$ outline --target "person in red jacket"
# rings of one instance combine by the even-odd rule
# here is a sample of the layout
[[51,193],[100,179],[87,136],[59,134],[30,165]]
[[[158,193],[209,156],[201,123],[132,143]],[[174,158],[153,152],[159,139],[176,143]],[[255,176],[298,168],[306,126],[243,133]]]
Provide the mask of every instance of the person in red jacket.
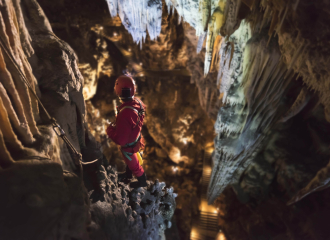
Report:
[[106,131],[109,138],[118,145],[119,145],[125,162],[127,165],[125,173],[118,174],[119,181],[132,178],[132,174],[136,176],[139,182],[131,182],[130,186],[134,188],[143,187],[147,186],[144,170],[140,164],[137,155],[140,150],[144,148],[144,141],[141,133],[146,107],[141,100],[135,97],[134,96],[136,89],[135,81],[129,76],[124,75],[117,78],[114,89],[116,94],[120,99],[122,103],[118,108],[117,106],[118,113],[115,124],[110,124]]

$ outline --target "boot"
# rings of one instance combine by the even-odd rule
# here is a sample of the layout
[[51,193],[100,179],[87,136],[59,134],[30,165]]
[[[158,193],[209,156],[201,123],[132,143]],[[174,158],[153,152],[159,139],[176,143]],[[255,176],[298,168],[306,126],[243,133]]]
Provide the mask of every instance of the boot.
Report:
[[127,165],[126,167],[126,171],[121,173],[118,173],[118,182],[126,182],[131,179],[132,179],[133,175],[132,176],[132,172],[128,167]]
[[145,173],[142,173],[144,174],[139,177],[137,177],[138,181],[136,182],[132,182],[130,183],[130,187],[133,188],[146,187],[147,185],[146,181],[146,177]]

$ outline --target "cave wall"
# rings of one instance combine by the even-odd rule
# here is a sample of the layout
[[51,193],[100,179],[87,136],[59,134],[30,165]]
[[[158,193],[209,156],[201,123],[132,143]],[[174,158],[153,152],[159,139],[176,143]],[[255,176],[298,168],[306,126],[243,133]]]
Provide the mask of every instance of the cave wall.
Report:
[[[74,73],[78,76],[75,59],[70,60],[65,50],[70,53],[70,49],[65,43],[61,43],[52,32],[47,20],[36,1],[1,1],[1,39],[3,43],[1,47],[1,125],[1,147],[0,170],[1,184],[0,188],[2,192],[0,226],[2,239],[51,239],[57,236],[81,238],[87,234],[85,227],[88,217],[88,204],[84,189],[79,178],[71,172],[63,171],[63,166],[73,171],[76,167],[66,167],[72,163],[71,155],[62,151],[67,147],[57,137],[52,130],[49,122],[32,92],[36,93],[39,98],[43,98],[39,87],[47,85],[50,79],[52,84],[47,86],[54,92],[58,89],[58,94],[67,101],[69,101],[69,84],[71,92],[75,86],[79,92],[81,88],[81,78],[76,80]],[[48,74],[47,79],[41,80],[41,75],[48,71],[44,68],[51,68],[51,56],[55,62],[59,62],[56,70],[59,74]],[[67,134],[75,146],[79,148],[76,129]],[[64,128],[72,127],[76,128],[76,122],[65,119],[60,122]],[[39,62],[37,70],[35,61],[40,61],[41,55],[46,51],[54,53],[44,58],[43,63]],[[58,115],[66,114],[65,110],[59,108]],[[33,91],[31,91],[23,81],[27,80]],[[84,102],[80,100],[80,106],[83,112]],[[40,50],[48,40],[49,46]],[[76,114],[76,108],[70,110],[72,114]],[[54,84],[60,79],[64,79],[58,85]],[[17,62],[17,69],[10,56]],[[25,77],[19,74],[19,68]],[[72,49],[71,56],[75,56]],[[76,216],[79,220],[73,221]],[[40,37],[44,38],[40,43]]]
[[[101,148],[89,131],[85,117],[86,111],[83,89],[84,79],[78,68],[87,68],[87,74],[90,69],[84,65],[79,65],[77,55],[71,47],[53,33],[51,25],[37,1],[33,0],[12,1],[6,0],[0,2],[0,36],[5,47],[1,46],[0,53],[1,70],[0,87],[0,153],[0,176],[1,180],[0,189],[3,195],[0,201],[0,225],[1,239],[164,239],[164,230],[170,227],[176,203],[173,188],[165,189],[165,183],[148,181],[148,188],[133,191],[128,185],[117,182],[117,170],[110,167],[101,152]],[[51,122],[38,102],[32,92],[36,94],[51,116],[56,119],[77,151],[82,153],[82,162],[98,159],[97,163],[83,168],[83,175],[79,172],[67,147],[61,139],[53,132]],[[96,68],[108,73],[111,69],[104,67],[109,59],[101,53],[100,57],[94,58],[101,63]],[[10,58],[11,54],[25,77],[20,75]],[[33,89],[28,89],[24,82],[25,78]],[[88,91],[85,95],[87,99],[92,91]],[[104,49],[102,42],[97,47]]]

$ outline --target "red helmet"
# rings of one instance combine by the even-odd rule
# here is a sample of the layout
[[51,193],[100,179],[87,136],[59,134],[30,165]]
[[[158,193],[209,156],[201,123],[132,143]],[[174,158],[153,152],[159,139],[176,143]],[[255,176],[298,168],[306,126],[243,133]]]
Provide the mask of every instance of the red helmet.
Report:
[[117,96],[118,96],[122,99],[130,99],[134,97],[135,91],[136,90],[135,81],[130,77],[125,75],[121,75],[123,76],[118,77],[116,81],[114,89]]

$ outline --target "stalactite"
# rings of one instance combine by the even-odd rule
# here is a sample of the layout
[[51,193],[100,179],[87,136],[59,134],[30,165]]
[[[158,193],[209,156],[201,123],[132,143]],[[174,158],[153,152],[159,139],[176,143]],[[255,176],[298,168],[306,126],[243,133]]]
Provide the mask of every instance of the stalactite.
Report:
[[[297,25],[299,17],[296,12],[300,10],[300,14],[306,14],[308,10],[300,0],[293,1],[280,1],[273,0],[269,1],[262,1],[259,6],[259,1],[250,2],[252,11],[250,15],[255,17],[250,17],[249,20],[253,28],[259,25],[260,19],[263,23],[262,26],[267,26],[267,24],[270,20],[269,35],[269,42],[276,32],[279,38],[278,40],[281,47],[282,55],[285,60],[285,64],[302,78],[305,84],[316,91],[320,98],[323,105],[330,105],[330,95],[327,86],[329,77],[329,73],[327,70],[330,63],[325,50],[322,54],[315,55],[315,49],[321,47],[326,42],[324,38],[313,41],[308,37],[302,35],[301,33],[305,31],[303,26]],[[323,6],[326,10],[326,3],[319,3],[313,2],[312,5],[315,6],[319,5],[320,10]],[[258,12],[263,9],[266,9],[262,17]],[[324,29],[324,31],[328,31],[328,29]]]
[[222,27],[224,19],[224,14],[223,10],[224,6],[224,2],[219,2],[219,6],[216,7],[211,18],[211,20],[208,25],[208,29],[206,43],[206,50],[204,68],[204,74],[205,76],[209,72],[212,60],[213,54],[214,44],[218,35],[220,34],[220,28]]
[[278,26],[276,30],[278,33],[280,32],[285,19],[287,15],[289,9],[289,5],[286,5],[285,8],[284,12],[279,25]]
[[203,33],[199,36],[197,47],[196,50],[197,53],[199,53],[203,47],[205,41],[206,35],[207,33],[205,32]]
[[[244,24],[243,22],[240,27],[229,39],[235,40],[234,43],[235,49],[231,65],[228,69],[232,46],[229,44],[223,45],[220,51],[222,51],[219,72],[221,79],[220,91],[224,93],[223,99],[227,104],[220,109],[216,123],[215,128],[218,137],[215,142],[214,165],[212,176],[212,180],[209,186],[208,198],[210,204],[221,193],[228,184],[232,184],[237,182],[243,171],[247,168],[258,152],[262,147],[262,143],[267,133],[280,117],[278,110],[281,104],[280,100],[294,75],[292,73],[287,74],[287,69],[281,60],[281,56],[277,42],[273,38],[269,45],[267,45],[268,36],[265,31],[260,33],[255,33],[251,39],[247,38],[240,42],[235,37],[236,32],[241,38],[240,29]],[[245,50],[242,55],[242,48]]]
[[226,4],[226,6],[224,10],[225,18],[223,26],[221,28],[221,32],[222,36],[231,36],[240,25],[241,20],[239,20],[238,21],[237,16],[240,6],[240,1],[236,0],[228,0]]
[[130,32],[132,36],[134,41],[141,44],[146,38],[147,29],[151,40],[156,39],[159,34],[161,30],[162,8],[162,1],[160,0],[153,1],[143,0],[128,1],[122,0],[107,0],[111,16],[114,17],[119,15],[124,26]]
[[299,94],[297,98],[294,103],[286,114],[278,121],[283,122],[284,122],[288,120],[299,113],[307,104],[310,99],[310,94],[307,89],[307,88],[304,87]]
[[212,54],[212,60],[210,66],[210,71],[216,71],[219,65],[219,62],[220,58],[219,53],[221,45],[223,38],[219,35],[218,35],[215,40],[215,43],[213,47]]
[[[242,65],[243,63],[243,54],[246,42],[250,39],[251,35],[251,31],[248,24],[242,23],[239,29],[229,38],[228,42],[222,41],[219,53],[220,57],[220,62],[217,80],[217,83],[220,84],[220,93],[223,93],[223,97],[222,99],[223,103],[227,102],[227,96],[230,87],[237,78],[241,78],[243,69]],[[244,100],[244,96],[234,94],[228,101],[231,104],[238,103],[242,103]],[[229,42],[234,43],[229,45]]]
[[[268,29],[269,38],[268,44],[277,32],[279,38],[279,42],[282,48],[284,59],[291,59],[290,63],[285,63],[303,78],[303,81],[310,87],[317,91],[321,98],[322,103],[326,105],[330,103],[330,94],[324,89],[328,89],[327,82],[328,77],[327,68],[330,60],[324,54],[313,61],[309,61],[310,57],[314,58],[312,48],[309,39],[299,39],[297,43],[293,44],[291,35],[295,34],[297,29],[299,33],[299,27],[293,25],[293,30],[288,32],[283,26],[297,17],[295,13],[298,7],[302,5],[299,0],[293,1],[280,1],[272,0],[268,1],[232,0],[207,0],[193,1],[165,0],[169,12],[173,7],[183,19],[196,29],[196,35],[200,37],[200,43],[196,51],[200,51],[206,33],[206,51],[204,67],[204,74],[206,75],[210,68],[213,57],[213,45],[219,33],[219,28],[222,28],[222,35],[230,36],[236,29],[239,25],[240,20],[238,15],[242,5],[250,7],[251,12],[246,16],[246,20],[251,24],[252,31],[261,31],[264,26],[270,25]],[[144,15],[140,13],[140,6],[146,6],[147,0],[140,0],[134,3],[135,8],[133,10],[133,2],[129,1],[109,0],[109,7],[112,16],[116,15],[119,10],[123,24],[128,24],[127,27],[131,26],[133,22],[140,22],[128,19],[131,16],[137,16],[145,19]],[[145,31],[147,24],[147,20],[142,20],[143,24],[135,29],[129,29],[134,38],[137,31],[141,31],[138,40],[145,38]],[[152,17],[148,17],[148,19],[160,19],[156,17],[156,5],[161,6],[161,2],[156,1],[148,5],[149,13],[153,13]],[[301,55],[299,50],[292,56],[291,49],[295,49],[297,44],[304,49]],[[156,36],[155,31],[150,31],[152,40]],[[124,14],[125,11],[132,14]],[[156,24],[151,29],[155,29]],[[161,14],[160,10],[157,14]]]
[[183,1],[175,0],[165,0],[165,2],[168,7],[169,8],[173,8],[178,12],[179,16],[182,16],[184,21],[188,23],[193,27],[196,29],[196,35],[199,36],[203,33],[205,32],[206,28],[209,18],[211,9],[210,8],[211,6],[210,1],[212,0],[206,0],[194,1],[190,0],[182,2]]

